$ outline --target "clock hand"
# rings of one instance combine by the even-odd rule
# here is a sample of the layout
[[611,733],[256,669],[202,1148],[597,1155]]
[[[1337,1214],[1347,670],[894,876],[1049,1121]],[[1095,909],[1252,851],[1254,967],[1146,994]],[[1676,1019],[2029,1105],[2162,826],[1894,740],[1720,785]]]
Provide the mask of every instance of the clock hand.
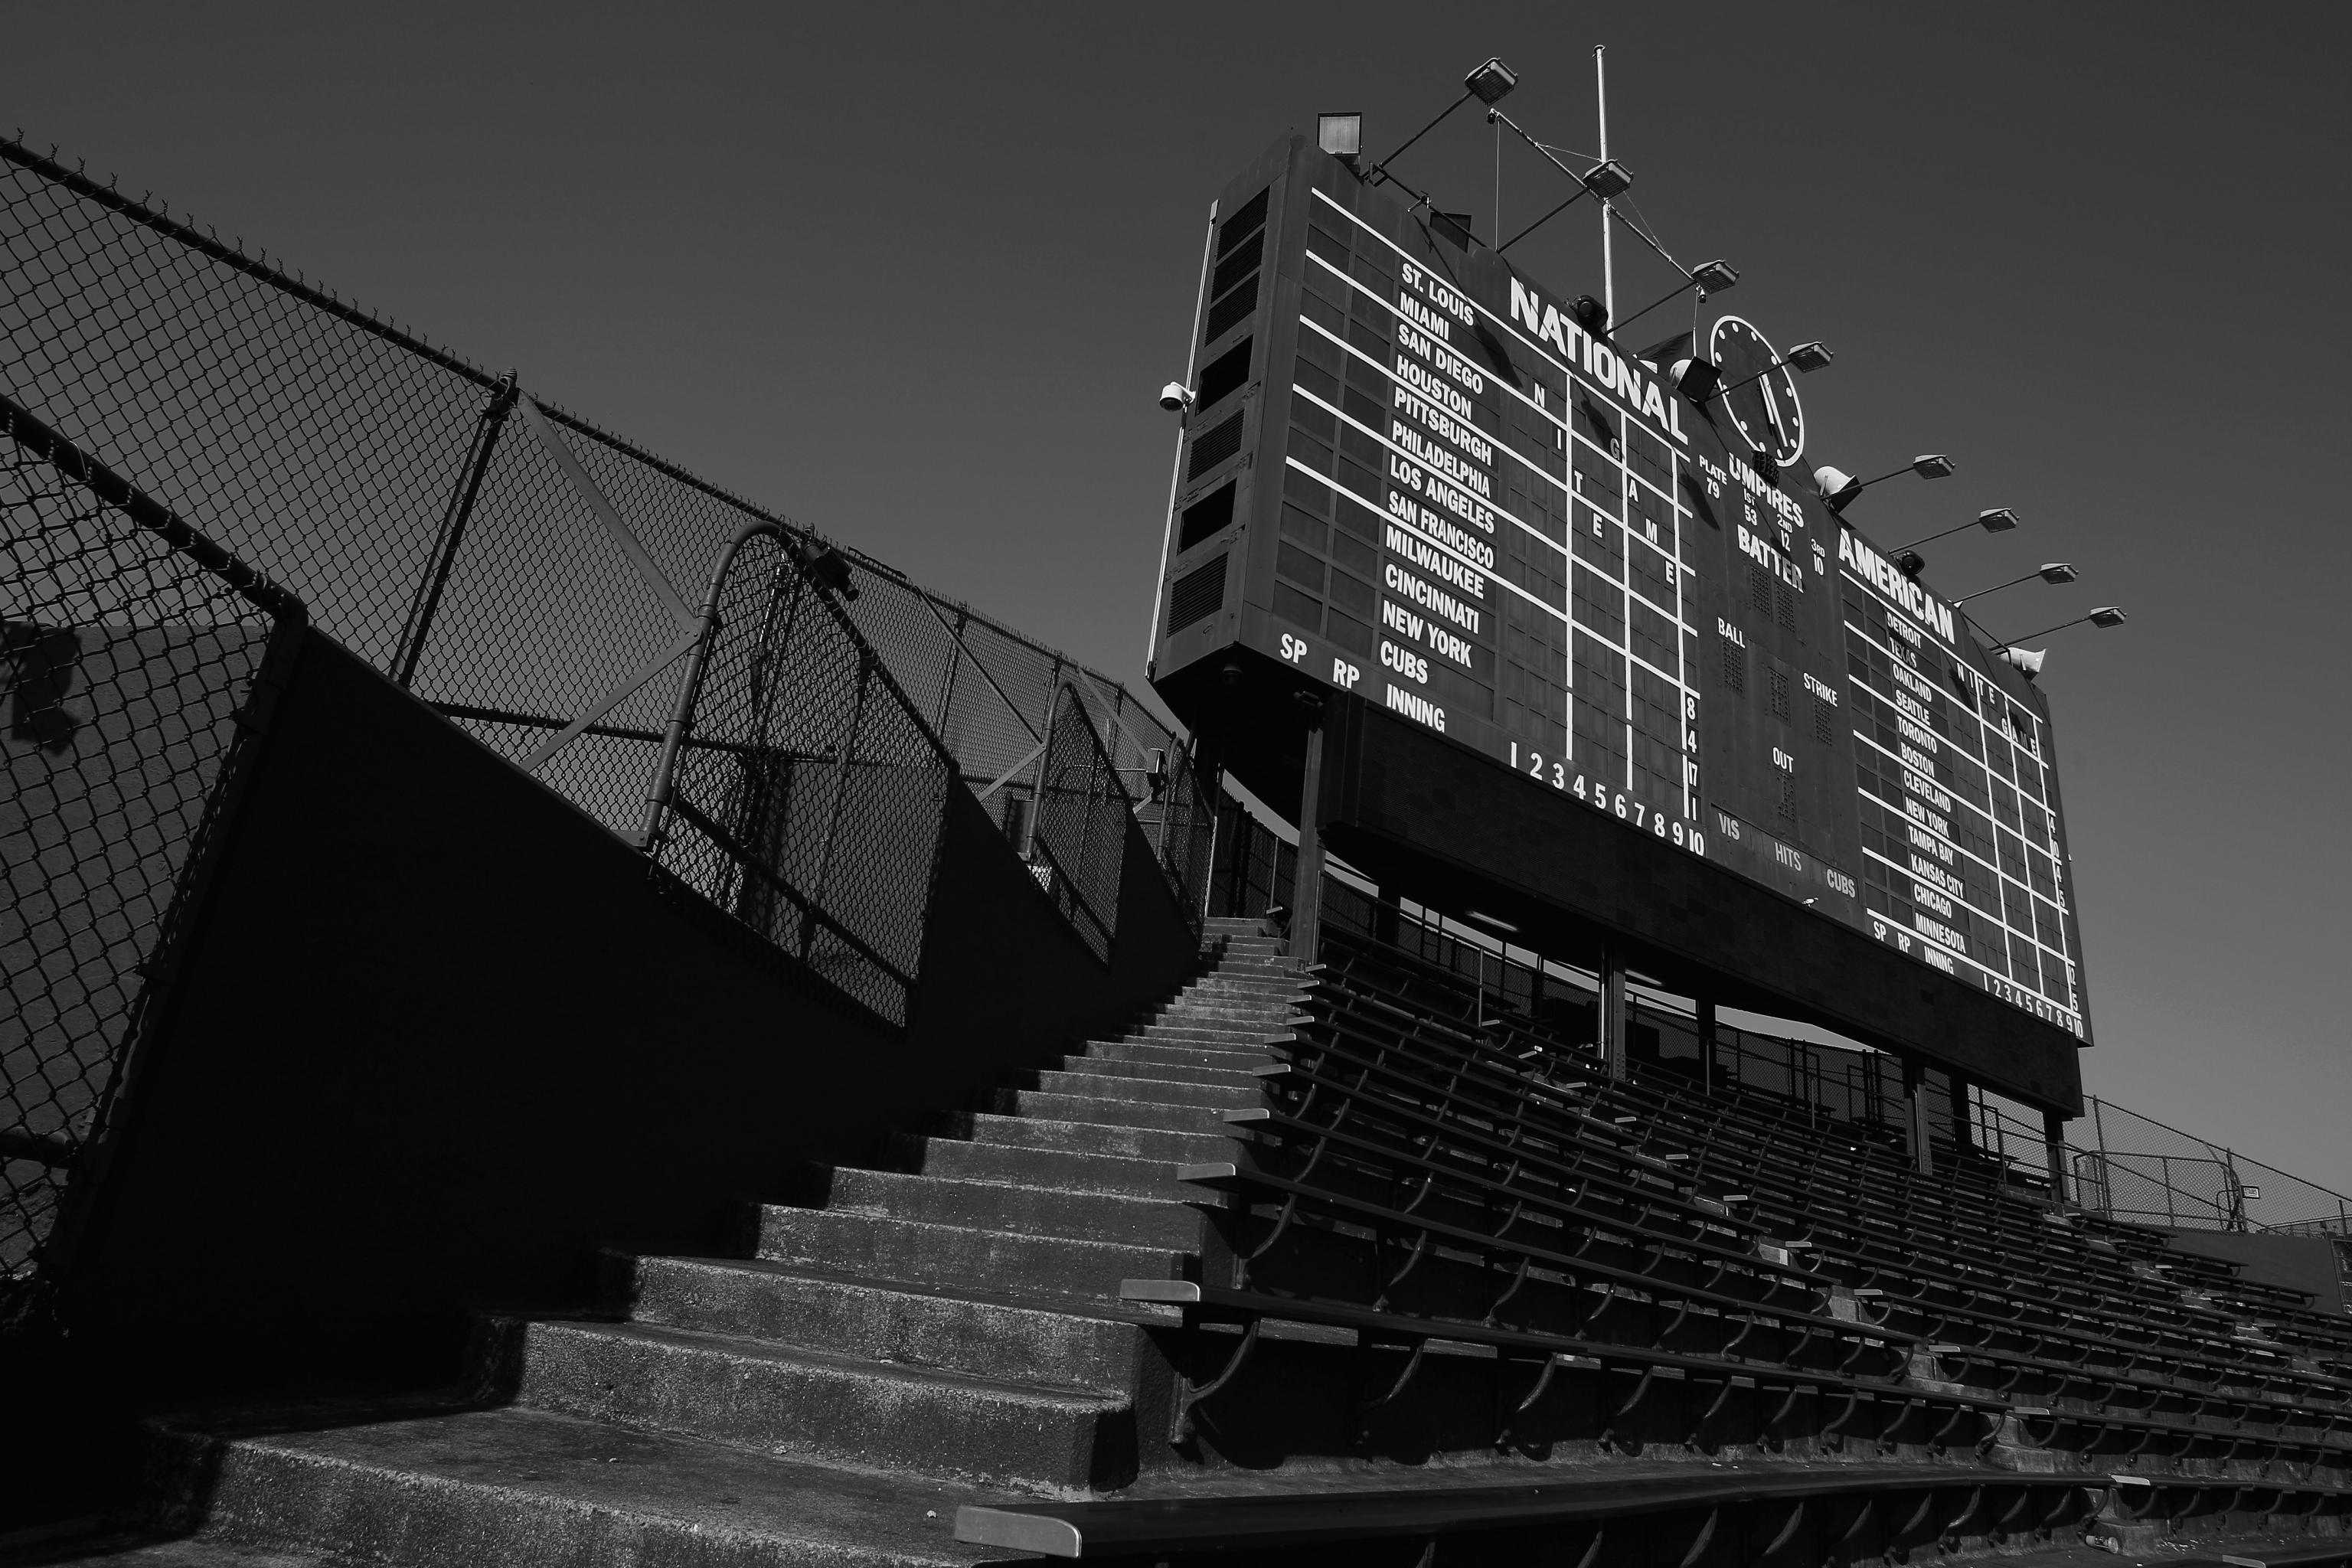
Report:
[[1786,447],[1787,439],[1769,376],[1759,384],[1765,401],[1768,424],[1775,438],[1776,447]]

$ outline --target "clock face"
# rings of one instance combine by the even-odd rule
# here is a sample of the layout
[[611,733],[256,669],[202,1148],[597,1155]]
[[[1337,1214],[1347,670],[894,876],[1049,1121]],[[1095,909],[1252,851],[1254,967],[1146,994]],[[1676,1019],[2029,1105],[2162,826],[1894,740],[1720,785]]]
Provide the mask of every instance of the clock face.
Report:
[[1737,388],[1723,397],[1727,416],[1748,446],[1784,467],[1794,462],[1804,447],[1804,422],[1793,372],[1786,364],[1771,368],[1779,357],[1771,345],[1755,327],[1734,315],[1718,319],[1709,339],[1709,356],[1718,367],[1724,385]]

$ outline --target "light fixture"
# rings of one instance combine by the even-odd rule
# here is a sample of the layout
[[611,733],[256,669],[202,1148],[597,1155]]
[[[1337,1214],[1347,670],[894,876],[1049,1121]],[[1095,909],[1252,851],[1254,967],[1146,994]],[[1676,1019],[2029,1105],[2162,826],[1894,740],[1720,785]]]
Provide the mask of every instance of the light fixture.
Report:
[[1905,575],[1915,578],[1926,568],[1927,561],[1916,551],[1907,550],[1900,552],[1895,558],[1895,563]]
[[1355,167],[1360,157],[1363,118],[1361,112],[1321,113],[1318,120],[1318,144],[1320,151],[1338,157],[1351,168]]
[[1371,166],[1375,179],[1388,179],[1387,166],[1474,96],[1491,105],[1514,89],[1518,78],[1499,58],[1492,58],[1465,75],[1464,93],[1387,157]]
[[1723,396],[1762,379],[1776,370],[1788,367],[1808,374],[1827,367],[1833,360],[1833,353],[1822,342],[1817,341],[1799,344],[1761,369],[1739,381],[1721,387],[1715,395]]
[[1705,404],[1720,384],[1720,372],[1714,363],[1704,358],[1691,357],[1679,360],[1670,368],[1669,376],[1677,393],[1695,405]]
[[1587,334],[1597,337],[1605,335],[1609,327],[1609,312],[1602,302],[1590,295],[1579,295],[1571,306],[1570,313],[1574,321]]
[[1584,187],[1604,201],[1621,195],[1631,186],[1633,180],[1630,171],[1615,159],[1604,159],[1581,177]]
[[2055,585],[2074,582],[2079,574],[2073,564],[2065,563],[2048,563],[2017,578],[1952,599],[1950,603],[1956,605],[2017,585],[2038,579]]
[[1517,75],[1498,58],[1492,58],[1465,74],[1465,88],[1490,107],[1509,94],[1517,86]]
[[[1836,516],[1865,488],[1910,472],[1928,480],[1949,477],[1957,467],[1949,457],[1939,454],[1922,454],[1905,466],[1868,479],[1861,479],[1826,464],[1815,469],[1812,477],[1824,505]],[[1801,346],[1819,349],[1819,343]],[[1797,352],[1791,350],[1791,363]]]
[[1160,406],[1170,412],[1190,411],[1196,402],[1196,394],[1181,382],[1171,381],[1164,385],[1159,395]]
[[2086,615],[2053,626],[1995,645],[1995,651],[1999,652],[2013,648],[2016,644],[2028,638],[2045,636],[2077,626],[2087,624],[2098,629],[2111,629],[2123,624],[2128,616],[2120,607],[2109,605],[2097,608]]
[[2004,506],[1984,510],[1973,520],[1913,542],[1906,549],[1950,536],[1974,527],[1994,533],[2009,531],[2019,526],[2019,519],[2012,510]]
[[1724,292],[1737,284],[1739,274],[1727,261],[1719,258],[1703,263],[1691,272],[1691,280],[1706,292],[1711,294]]
[[1686,275],[1685,280],[1660,299],[1616,322],[1619,329],[1670,302],[1686,290],[1696,287],[1703,296],[1725,291],[1737,284],[1738,273],[1727,261],[1717,259],[1702,263]]

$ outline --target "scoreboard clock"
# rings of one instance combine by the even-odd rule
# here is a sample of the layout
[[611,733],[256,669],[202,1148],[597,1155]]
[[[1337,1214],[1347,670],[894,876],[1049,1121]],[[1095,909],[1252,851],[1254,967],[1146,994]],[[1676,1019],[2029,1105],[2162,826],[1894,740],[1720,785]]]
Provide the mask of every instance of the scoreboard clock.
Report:
[[1724,420],[1752,450],[1766,455],[1774,468],[1791,466],[1803,451],[1805,432],[1800,395],[1793,374],[1759,330],[1737,316],[1724,316],[1716,322],[1709,336],[1709,357],[1718,368],[1726,389],[1721,399]]
[[1788,477],[1809,437],[1796,379],[1756,325],[1725,315],[1706,336],[1720,390],[1696,404],[1640,345],[1583,329],[1566,296],[1297,137],[1277,143],[1220,196],[1202,271],[1194,379],[1156,616],[1154,686],[1246,785],[1276,805],[1297,798],[1305,696],[1338,716],[1349,769],[1320,806],[1349,857],[1526,910],[1559,910],[1565,930],[1624,940],[1690,986],[1935,1058],[2028,1101],[2068,1109],[2080,1093],[2073,1050],[2091,1039],[2046,704],[2040,691],[1979,645],[1957,610]]

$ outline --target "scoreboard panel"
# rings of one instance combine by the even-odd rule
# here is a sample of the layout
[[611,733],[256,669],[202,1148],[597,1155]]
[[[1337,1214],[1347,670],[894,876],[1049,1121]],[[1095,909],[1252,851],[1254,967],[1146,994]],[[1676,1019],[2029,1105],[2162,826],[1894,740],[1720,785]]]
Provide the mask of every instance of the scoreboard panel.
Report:
[[1773,889],[1805,909],[2087,1044],[2089,1035],[2046,704],[2036,689],[1979,646],[1959,613],[1777,470],[1804,451],[1799,392],[1758,329],[1734,316],[1715,322],[1707,343],[1733,392],[1700,405],[1675,393],[1669,366],[1688,342],[1647,352],[1580,327],[1570,300],[1522,276],[1447,221],[1296,139],[1279,144],[1221,199],[1203,283],[1196,383],[1163,580],[1154,681],[1195,728],[1215,730],[1214,689],[1195,667],[1230,665],[1237,648],[1353,697],[1557,795],[1559,810],[1598,812],[1666,855],[1690,857]]

